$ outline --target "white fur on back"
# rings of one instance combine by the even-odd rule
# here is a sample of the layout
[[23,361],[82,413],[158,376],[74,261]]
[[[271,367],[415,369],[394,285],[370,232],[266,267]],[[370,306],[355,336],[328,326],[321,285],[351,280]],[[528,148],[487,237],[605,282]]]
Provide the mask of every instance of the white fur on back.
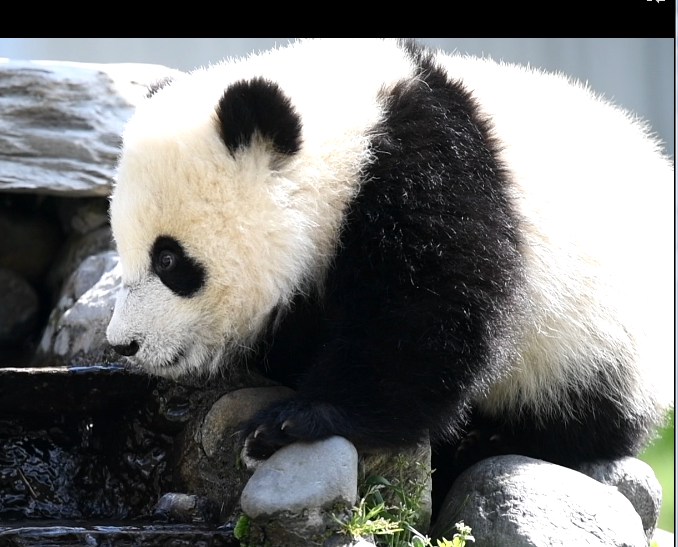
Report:
[[[515,184],[515,202],[522,217],[530,306],[517,362],[509,378],[494,388],[485,403],[486,410],[499,411],[506,406],[528,405],[546,412],[570,413],[561,400],[562,390],[595,385],[599,372],[617,379],[615,399],[627,401],[629,412],[644,414],[659,401],[658,412],[672,397],[670,374],[673,350],[672,214],[673,204],[673,168],[643,124],[578,83],[558,75],[466,57],[447,57],[444,62],[451,76],[458,75],[479,100],[482,110],[490,117],[503,147],[502,157],[512,173]],[[620,370],[599,370],[618,361]]]

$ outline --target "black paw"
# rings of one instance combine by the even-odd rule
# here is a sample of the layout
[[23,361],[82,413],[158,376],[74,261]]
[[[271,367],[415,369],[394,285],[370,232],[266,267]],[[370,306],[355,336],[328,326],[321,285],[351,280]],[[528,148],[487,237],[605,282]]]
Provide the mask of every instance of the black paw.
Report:
[[458,445],[455,456],[455,460],[457,464],[465,468],[481,460],[492,456],[509,454],[513,452],[512,448],[506,437],[497,431],[479,428],[468,432]]
[[256,460],[266,459],[279,449],[296,441],[311,441],[320,440],[336,434],[345,436],[345,425],[346,421],[341,411],[334,406],[326,403],[313,403],[296,396],[276,403],[259,412],[246,426],[243,431],[246,438],[246,452],[247,456]]

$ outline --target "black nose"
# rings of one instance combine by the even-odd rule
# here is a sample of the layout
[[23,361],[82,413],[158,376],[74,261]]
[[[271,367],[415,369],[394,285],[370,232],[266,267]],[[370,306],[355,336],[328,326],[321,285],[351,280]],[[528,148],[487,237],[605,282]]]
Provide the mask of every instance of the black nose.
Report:
[[135,355],[139,349],[139,345],[135,340],[126,345],[113,345],[112,347],[114,351],[123,356],[129,357]]

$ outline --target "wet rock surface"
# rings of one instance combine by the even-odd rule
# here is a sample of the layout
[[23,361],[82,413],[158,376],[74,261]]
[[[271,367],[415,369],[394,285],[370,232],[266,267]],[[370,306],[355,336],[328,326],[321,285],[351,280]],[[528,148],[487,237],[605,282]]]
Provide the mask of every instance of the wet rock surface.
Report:
[[211,499],[201,496],[179,493],[167,493],[161,497],[156,506],[153,513],[153,521],[167,521],[183,523],[219,523],[220,509],[217,503]]
[[[0,545],[163,545],[173,537],[177,545],[230,545],[231,531],[218,525],[179,528],[167,525],[150,525],[157,501],[167,492],[184,491],[191,476],[208,474],[203,461],[189,459],[195,441],[184,433],[198,429],[207,411],[223,393],[224,387],[218,382],[204,385],[180,384],[133,373],[116,364],[84,367],[0,368]],[[173,503],[174,510],[188,507],[186,503]],[[208,501],[209,507],[219,515],[214,501]],[[106,526],[92,527],[98,522],[116,523]],[[165,520],[172,522],[177,515],[170,513]],[[239,498],[239,491],[228,495]],[[230,377],[238,384],[238,375]]]
[[47,522],[43,523],[28,522],[16,527],[7,527],[0,523],[0,547],[132,547],[136,546],[151,547],[237,547],[240,543],[235,539],[229,527],[220,527],[193,525],[138,525],[109,523],[98,525],[91,523],[74,523],[69,526],[59,525],[55,526]]
[[90,367],[81,369],[0,369],[0,519],[50,518],[61,519],[125,519],[148,514],[160,491],[169,488],[171,476],[168,459],[173,442],[170,429],[154,406],[153,392],[158,390],[145,378],[130,374],[119,367]]

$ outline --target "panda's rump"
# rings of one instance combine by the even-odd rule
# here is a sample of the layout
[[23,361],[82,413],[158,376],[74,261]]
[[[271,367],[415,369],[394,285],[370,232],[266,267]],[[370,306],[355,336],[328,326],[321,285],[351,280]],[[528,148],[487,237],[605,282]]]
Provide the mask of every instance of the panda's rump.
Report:
[[[590,90],[559,75],[544,74],[522,67],[485,63],[467,71],[466,84],[477,95],[480,108],[492,121],[495,133],[502,142],[500,157],[511,173],[512,196],[520,222],[521,251],[525,261],[527,313],[511,375],[493,389],[489,397],[481,403],[488,412],[519,413],[526,408],[547,420],[556,408],[562,412],[564,421],[579,418],[596,407],[569,395],[574,391],[596,390],[618,406],[627,419],[650,423],[656,420],[671,398],[661,374],[671,360],[672,312],[666,292],[671,286],[671,167],[645,126],[622,110],[595,96]],[[463,70],[469,60],[448,57],[448,70]]]

